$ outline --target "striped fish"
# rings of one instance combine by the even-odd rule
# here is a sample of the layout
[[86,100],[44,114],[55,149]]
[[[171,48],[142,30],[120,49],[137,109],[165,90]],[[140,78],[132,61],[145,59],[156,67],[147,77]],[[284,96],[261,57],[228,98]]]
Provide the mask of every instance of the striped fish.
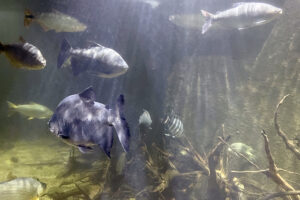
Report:
[[184,129],[183,124],[177,115],[172,111],[170,114],[171,115],[166,115],[162,121],[162,122],[164,126],[164,135],[174,138],[175,138],[183,136]]
[[202,27],[202,34],[206,33],[215,23],[224,27],[232,28],[236,28],[240,30],[260,25],[265,24],[273,20],[277,17],[282,14],[282,9],[265,3],[257,3],[253,2],[249,3],[243,2],[238,3],[234,3],[232,8],[224,11],[218,12],[215,15],[203,10],[201,10],[202,15],[206,18],[206,22]]
[[38,200],[41,195],[43,194],[46,189],[46,184],[42,183],[37,180],[33,178],[17,178],[12,180],[0,183],[0,199],[3,200]]

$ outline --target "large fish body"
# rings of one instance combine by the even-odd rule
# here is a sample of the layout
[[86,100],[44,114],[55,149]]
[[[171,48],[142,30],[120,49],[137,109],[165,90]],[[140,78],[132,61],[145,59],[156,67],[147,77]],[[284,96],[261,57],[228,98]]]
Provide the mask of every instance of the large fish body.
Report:
[[39,119],[46,119],[51,117],[53,113],[50,109],[45,106],[38,104],[33,102],[29,104],[25,104],[15,105],[14,103],[7,101],[10,115],[14,113],[15,112],[17,112],[23,115],[28,117],[29,120],[36,118]]
[[59,104],[49,122],[49,128],[52,133],[61,138],[68,144],[78,147],[80,151],[84,153],[92,150],[94,145],[98,145],[110,158],[110,152],[113,141],[113,128],[114,126],[120,142],[123,148],[127,152],[129,149],[129,140],[130,134],[128,125],[123,114],[124,99],[123,94],[119,97],[116,104],[111,108],[108,106],[95,101],[95,94],[91,86],[79,94],[71,95],[63,99]]
[[12,65],[18,68],[22,68],[32,70],[36,70],[43,69],[46,65],[46,61],[39,49],[30,43],[25,42],[21,44],[4,44],[0,43],[0,53],[4,53],[7,58],[8,58]]
[[50,12],[46,13],[42,13],[38,15],[33,15],[29,10],[25,10],[24,23],[25,27],[29,26],[32,21],[36,22],[42,27],[44,31],[54,30],[56,32],[79,32],[84,31],[87,27],[86,25],[78,21],[77,19],[62,13],[58,11]]
[[57,63],[58,69],[70,62],[70,63],[74,77],[84,72],[88,72],[90,74],[105,78],[111,78],[119,76],[125,73],[129,68],[127,64],[120,54],[115,51],[115,50],[96,44],[93,47],[81,49],[79,48],[72,48],[66,40],[64,40],[61,46],[61,50],[59,54]]
[[202,28],[202,34],[206,33],[213,24],[218,24],[224,27],[231,28],[236,28],[240,30],[260,25],[267,23],[273,20],[277,17],[282,14],[282,9],[265,3],[254,3],[256,2],[248,3],[241,2],[240,3],[236,3],[233,7],[229,9],[224,11],[218,12],[214,15],[206,11],[202,10],[202,14],[206,19],[206,21]]
[[38,200],[39,198],[43,193],[46,189],[46,184],[42,183],[37,180],[33,178],[17,178],[12,180],[0,183],[0,199],[3,200]]

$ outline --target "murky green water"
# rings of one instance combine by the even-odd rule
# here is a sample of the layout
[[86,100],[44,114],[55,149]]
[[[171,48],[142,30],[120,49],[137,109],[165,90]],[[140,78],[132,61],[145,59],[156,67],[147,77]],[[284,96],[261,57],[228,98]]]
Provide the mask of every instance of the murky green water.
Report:
[[[213,13],[230,8],[233,2],[214,1],[130,0],[78,0],[50,1],[26,0],[18,1],[0,1],[0,42],[4,44],[18,44],[20,36],[40,50],[47,62],[46,68],[39,70],[16,69],[2,52],[0,58],[0,180],[0,196],[5,193],[4,185],[10,180],[25,177],[31,177],[47,184],[47,189],[38,197],[43,200],[108,199],[177,199],[237,200],[254,199],[300,199],[297,195],[266,198],[274,193],[300,190],[298,133],[300,129],[299,114],[300,25],[299,2],[290,0],[265,2],[283,9],[283,14],[272,22],[243,30],[214,27],[205,34],[200,33],[204,20],[199,10],[207,10]],[[54,111],[61,100],[67,96],[81,92],[89,86],[93,86],[97,102],[112,106],[120,94],[125,94],[125,116],[130,128],[130,150],[125,153],[114,130],[114,139],[110,160],[97,145],[92,153],[81,153],[78,149],[67,144],[50,132],[48,126],[49,116],[44,119],[31,119],[18,112],[10,116],[7,100],[17,104],[29,104],[33,102],[43,105]],[[67,39],[73,48],[90,48],[97,43],[116,50],[130,67],[125,73],[114,78],[102,78],[85,72],[74,77],[70,68],[57,69],[57,61],[63,39]],[[86,30],[78,32],[66,32],[44,31],[40,24],[32,23],[28,28],[24,27],[24,10],[29,8],[33,13],[60,12],[74,18],[87,26]],[[273,176],[268,176],[269,158],[265,149],[268,144],[277,169]],[[278,109],[278,123],[285,136],[281,136],[274,124],[274,113],[280,100],[290,93]],[[149,112],[152,123],[139,124],[139,118],[145,109]],[[261,130],[266,132],[270,143],[265,143]],[[28,200],[27,195],[22,195],[21,200]],[[19,200],[17,196],[8,198]]]

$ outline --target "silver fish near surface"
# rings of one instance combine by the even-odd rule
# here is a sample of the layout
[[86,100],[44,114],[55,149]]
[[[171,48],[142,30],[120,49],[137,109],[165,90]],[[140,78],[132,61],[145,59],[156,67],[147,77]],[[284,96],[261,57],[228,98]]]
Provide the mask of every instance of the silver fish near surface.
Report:
[[142,114],[140,115],[139,120],[139,125],[142,125],[148,128],[149,129],[153,129],[151,128],[152,120],[150,114],[147,110],[144,109]]
[[119,140],[123,148],[127,152],[129,149],[129,142],[130,134],[128,125],[124,116],[124,96],[120,95],[115,105],[111,108],[108,106],[95,101],[95,93],[91,86],[78,94],[71,95],[63,99],[58,105],[53,115],[48,123],[51,132],[68,144],[75,146],[83,153],[85,153],[93,150],[93,146],[98,145],[106,154],[109,158],[113,142],[113,131],[112,126],[116,130]]
[[21,38],[22,43],[20,44],[2,44],[0,41],[0,53],[4,53],[7,58],[8,58],[10,62],[14,67],[19,68],[30,70],[39,70],[45,68],[46,64],[46,61],[41,52],[38,48],[31,44],[26,42]]
[[53,30],[56,32],[79,32],[84,31],[87,27],[86,25],[80,22],[76,19],[68,15],[62,13],[58,11],[51,12],[38,14],[39,15],[34,15],[30,10],[26,9],[25,11],[24,22],[24,26],[27,27],[32,23],[30,22],[35,22],[39,24],[43,29],[45,31]]
[[46,119],[51,117],[53,113],[50,109],[45,106],[38,104],[33,102],[29,104],[23,104],[17,105],[9,101],[7,101],[9,109],[9,115],[10,117],[13,113],[17,112],[23,115],[28,117],[28,120],[31,120],[35,118],[40,119]]
[[182,137],[184,133],[184,129],[183,124],[179,117],[173,111],[168,115],[166,115],[162,121],[164,128],[164,135],[169,136],[173,138],[175,138]]
[[41,195],[45,192],[46,188],[46,184],[39,181],[33,178],[17,178],[12,180],[4,182],[0,182],[0,199],[3,200],[38,200]]
[[265,24],[275,19],[282,14],[282,9],[265,3],[260,3],[252,2],[248,3],[244,2],[235,3],[232,8],[224,11],[217,12],[215,15],[201,9],[202,14],[206,19],[206,21],[202,28],[202,34],[206,33],[211,27],[215,24],[228,28],[236,28],[240,30],[248,28]]
[[70,63],[72,71],[74,76],[76,76],[84,72],[104,78],[111,78],[119,76],[123,74],[127,71],[129,67],[125,61],[121,56],[121,55],[114,50],[100,45],[95,43],[94,47],[79,49],[81,48],[72,48],[66,40],[63,40],[61,47],[61,50],[59,54],[57,63],[57,67],[60,68],[67,65]]

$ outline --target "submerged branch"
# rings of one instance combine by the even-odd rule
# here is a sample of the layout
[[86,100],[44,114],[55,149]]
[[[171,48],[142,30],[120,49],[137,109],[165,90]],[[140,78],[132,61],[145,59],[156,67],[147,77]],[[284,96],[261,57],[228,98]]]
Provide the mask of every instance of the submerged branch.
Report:
[[[287,191],[295,191],[295,189],[286,181],[278,174],[278,170],[270,150],[269,141],[267,136],[264,130],[263,129],[261,133],[264,139],[265,146],[265,150],[269,164],[269,170],[268,174],[271,179],[279,186],[283,189]],[[292,196],[292,199],[295,200],[299,200],[299,196]]]
[[[244,171],[240,171],[232,170],[231,173],[240,174],[244,174],[251,173],[249,174],[253,173],[251,174],[261,173],[265,173],[269,171],[269,169],[264,169],[260,170],[257,170],[253,171],[255,170],[251,171],[253,170]],[[289,171],[281,168],[277,168],[278,173],[279,172],[282,171],[287,173],[296,175],[300,176],[300,174],[295,172]]]
[[274,114],[274,122],[275,128],[277,132],[277,133],[283,140],[286,146],[286,148],[293,152],[296,157],[300,160],[300,152],[299,150],[293,142],[293,141],[288,139],[287,135],[281,128],[278,123],[278,112],[280,105],[282,105],[284,101],[289,95],[290,94],[286,95],[285,95],[276,106],[276,110]]
[[268,200],[273,199],[277,197],[290,196],[294,195],[298,195],[300,194],[300,190],[298,190],[294,191],[280,192],[279,192],[271,194],[263,198],[259,199],[260,200]]
[[[246,160],[253,166],[257,169],[261,171],[260,167],[250,160],[245,156],[242,154],[238,152],[233,149],[231,149],[232,151],[238,155]],[[219,140],[221,140],[221,142],[228,146],[230,149],[230,145],[220,137],[219,136]]]

